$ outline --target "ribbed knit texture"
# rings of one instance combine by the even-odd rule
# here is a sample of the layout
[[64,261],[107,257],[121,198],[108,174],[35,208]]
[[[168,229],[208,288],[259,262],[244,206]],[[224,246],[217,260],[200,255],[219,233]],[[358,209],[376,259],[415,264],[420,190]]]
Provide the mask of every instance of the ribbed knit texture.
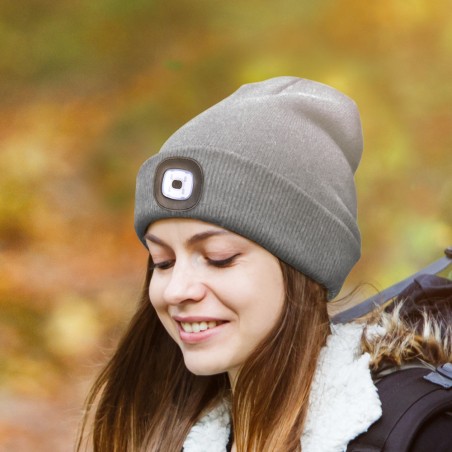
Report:
[[[353,101],[333,88],[316,82],[292,77],[280,77],[262,82],[243,86],[233,94],[193,119],[171,136],[159,153],[145,162],[141,168],[137,180],[135,223],[137,233],[141,240],[149,224],[159,219],[175,217],[200,219],[224,227],[256,242],[281,259],[327,287],[330,299],[338,293],[346,276],[360,256],[360,236],[356,221],[356,204],[354,176],[362,152],[362,134],[358,111]],[[195,159],[203,169],[204,183],[199,203],[190,210],[169,210],[157,205],[154,196],[154,176],[158,163],[170,157],[182,157]]]

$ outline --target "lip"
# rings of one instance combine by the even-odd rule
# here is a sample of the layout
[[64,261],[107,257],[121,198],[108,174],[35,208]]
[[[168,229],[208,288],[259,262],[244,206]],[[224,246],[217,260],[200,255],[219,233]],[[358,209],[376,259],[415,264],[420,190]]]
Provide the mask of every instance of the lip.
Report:
[[172,317],[176,322],[180,323],[184,322],[183,323],[206,322],[213,321],[218,322],[222,322],[220,323],[226,322],[225,320],[214,317],[202,316],[174,316]]
[[[217,335],[220,334],[229,322],[212,317],[198,316],[194,316],[184,317],[176,316],[172,318],[176,321],[181,341],[186,344],[197,344],[205,342]],[[208,321],[222,322],[214,328],[210,328],[206,330],[195,333],[188,333],[183,330],[181,323],[206,322],[210,322]]]

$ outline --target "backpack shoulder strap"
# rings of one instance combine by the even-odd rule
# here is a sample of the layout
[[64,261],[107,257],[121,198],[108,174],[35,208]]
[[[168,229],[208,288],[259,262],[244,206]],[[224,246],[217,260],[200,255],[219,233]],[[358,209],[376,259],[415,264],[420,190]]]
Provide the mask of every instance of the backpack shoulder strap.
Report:
[[384,377],[376,384],[382,405],[383,415],[377,422],[370,427],[368,431],[360,435],[348,445],[347,452],[375,452],[379,451],[392,452],[407,452],[412,444],[420,427],[427,421],[441,412],[452,410],[452,390],[424,378],[432,372],[429,368],[412,368],[398,371]]

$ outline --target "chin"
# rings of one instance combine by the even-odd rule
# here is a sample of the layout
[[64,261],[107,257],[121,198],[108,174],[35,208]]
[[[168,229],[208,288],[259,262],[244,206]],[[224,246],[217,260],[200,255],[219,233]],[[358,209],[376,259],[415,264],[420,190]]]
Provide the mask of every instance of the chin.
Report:
[[190,372],[198,376],[208,376],[215,375],[223,373],[228,371],[224,367],[205,363],[197,362],[192,362],[185,360],[185,365]]

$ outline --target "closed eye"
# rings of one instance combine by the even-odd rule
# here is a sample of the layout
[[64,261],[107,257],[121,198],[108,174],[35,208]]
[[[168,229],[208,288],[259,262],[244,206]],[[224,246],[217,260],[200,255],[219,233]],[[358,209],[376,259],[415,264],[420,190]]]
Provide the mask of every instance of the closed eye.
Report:
[[228,258],[220,260],[216,260],[207,258],[206,259],[209,265],[216,267],[221,268],[227,267],[233,263],[238,256],[240,256],[240,253],[237,254],[232,256]]
[[164,270],[171,268],[174,264],[174,261],[172,260],[166,260],[168,261],[156,262],[152,262],[150,266],[151,269],[153,270],[157,269]]

